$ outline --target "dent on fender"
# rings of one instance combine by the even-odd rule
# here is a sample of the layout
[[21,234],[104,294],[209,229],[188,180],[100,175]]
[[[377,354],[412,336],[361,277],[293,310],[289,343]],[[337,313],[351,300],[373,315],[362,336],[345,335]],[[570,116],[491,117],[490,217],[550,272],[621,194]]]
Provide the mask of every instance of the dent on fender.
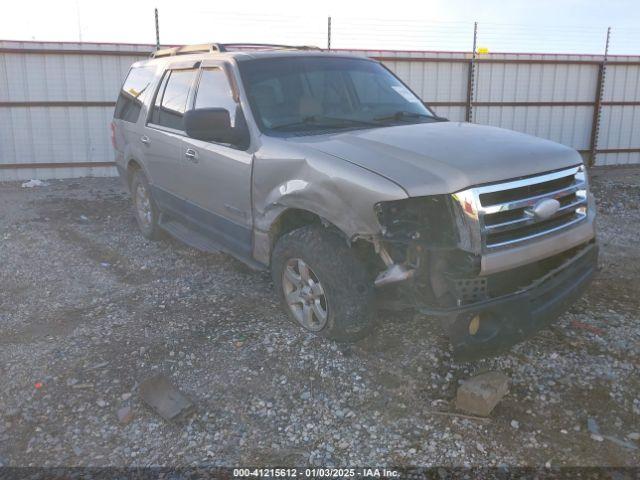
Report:
[[294,180],[290,180],[283,184],[279,188],[279,192],[282,196],[291,194],[295,192],[304,190],[309,184],[309,183],[303,180],[298,179]]
[[[280,215],[287,210],[293,208],[307,211],[317,215],[339,228],[348,238],[378,235],[380,228],[374,213],[374,204],[382,198],[402,198],[406,196],[405,192],[383,178],[334,157],[327,155],[325,159],[292,158],[291,152],[274,152],[273,157],[256,157],[254,161],[254,223],[256,232],[254,238],[254,256],[263,263],[269,258],[270,240],[268,233]],[[355,186],[351,179],[354,175],[370,180]]]
[[[279,179],[289,177],[284,183],[276,183],[268,192],[261,205],[256,205],[256,224],[260,224],[261,229],[267,230],[282,212],[289,208],[293,208],[305,210],[325,218],[349,235],[353,234],[360,227],[356,221],[358,214],[349,208],[342,198],[342,193],[336,188],[337,184],[329,175],[312,167],[306,159],[294,159],[285,161],[271,160],[264,161],[270,164],[270,171],[262,172],[268,176],[260,182],[269,183],[270,178]],[[255,185],[256,193],[260,193],[259,185]],[[281,168],[273,168],[276,164],[281,164]],[[262,212],[262,223],[258,218]]]

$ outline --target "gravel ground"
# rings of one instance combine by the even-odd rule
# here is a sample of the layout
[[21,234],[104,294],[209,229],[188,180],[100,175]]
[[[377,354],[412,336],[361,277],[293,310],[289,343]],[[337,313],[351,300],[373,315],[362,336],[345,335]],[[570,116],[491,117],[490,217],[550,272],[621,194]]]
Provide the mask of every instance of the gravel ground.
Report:
[[[594,179],[600,209],[601,271],[586,296],[552,327],[500,357],[471,363],[454,363],[446,339],[428,318],[410,314],[379,314],[376,334],[348,349],[305,333],[288,321],[275,302],[269,274],[253,272],[227,255],[202,253],[169,239],[149,243],[138,233],[128,199],[117,179],[79,179],[49,182],[47,186],[22,189],[19,183],[0,183],[0,463],[6,466],[259,465],[396,466],[419,465],[638,465],[640,421],[639,236],[640,170],[628,170]],[[485,422],[439,412],[455,412],[452,401],[460,381],[488,369],[502,371],[512,379],[512,389]],[[165,372],[196,404],[195,413],[178,422],[166,422],[143,404],[137,392],[139,382],[158,372]],[[122,424],[116,414],[123,407],[131,407],[134,419]],[[602,436],[592,435],[587,428],[589,418],[598,423]]]

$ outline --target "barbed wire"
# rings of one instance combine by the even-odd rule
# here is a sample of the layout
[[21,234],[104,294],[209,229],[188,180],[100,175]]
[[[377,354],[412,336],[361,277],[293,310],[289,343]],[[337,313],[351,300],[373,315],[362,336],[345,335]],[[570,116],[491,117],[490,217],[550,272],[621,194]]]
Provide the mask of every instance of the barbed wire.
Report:
[[[375,18],[347,16],[331,16],[331,32],[328,31],[328,18],[313,14],[271,13],[245,13],[199,8],[193,10],[170,6],[160,8],[160,41],[166,44],[180,44],[210,42],[242,42],[304,44],[326,48],[331,36],[331,48],[336,49],[456,51],[470,53],[473,45],[473,22],[458,20],[438,20],[414,18]],[[477,48],[480,53],[552,53],[603,55],[607,26],[547,24],[543,25],[488,21],[478,23]],[[640,55],[640,27],[625,27],[617,28],[613,24],[609,51],[611,55]],[[78,28],[82,27],[82,39],[92,40],[92,30],[101,36],[114,34],[108,41],[130,41],[130,35],[124,27],[115,32],[103,30],[93,18],[93,24],[78,21]],[[149,13],[149,31],[145,28],[144,39],[149,33],[149,43],[156,39],[151,35],[153,22],[152,9]]]

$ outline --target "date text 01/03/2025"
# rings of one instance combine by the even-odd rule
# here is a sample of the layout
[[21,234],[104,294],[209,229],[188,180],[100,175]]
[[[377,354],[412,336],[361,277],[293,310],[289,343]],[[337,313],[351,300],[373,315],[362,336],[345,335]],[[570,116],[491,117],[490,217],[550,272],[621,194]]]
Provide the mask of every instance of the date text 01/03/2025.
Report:
[[298,477],[305,478],[346,478],[350,477],[357,478],[388,478],[399,477],[399,472],[395,470],[383,468],[308,468],[304,469],[290,468],[238,468],[233,470],[233,476],[239,478],[247,477],[262,478],[294,478]]

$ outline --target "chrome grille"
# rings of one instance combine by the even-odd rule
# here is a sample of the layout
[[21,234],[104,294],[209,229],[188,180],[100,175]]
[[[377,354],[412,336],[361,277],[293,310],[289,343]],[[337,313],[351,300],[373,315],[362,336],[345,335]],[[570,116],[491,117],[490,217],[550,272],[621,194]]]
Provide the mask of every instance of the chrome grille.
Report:
[[[587,200],[587,180],[583,165],[559,171],[512,181],[477,187],[459,193],[455,195],[467,214],[475,218],[479,225],[483,249],[490,250],[517,245],[567,228],[578,223],[586,218]],[[545,214],[545,207],[550,207]]]

